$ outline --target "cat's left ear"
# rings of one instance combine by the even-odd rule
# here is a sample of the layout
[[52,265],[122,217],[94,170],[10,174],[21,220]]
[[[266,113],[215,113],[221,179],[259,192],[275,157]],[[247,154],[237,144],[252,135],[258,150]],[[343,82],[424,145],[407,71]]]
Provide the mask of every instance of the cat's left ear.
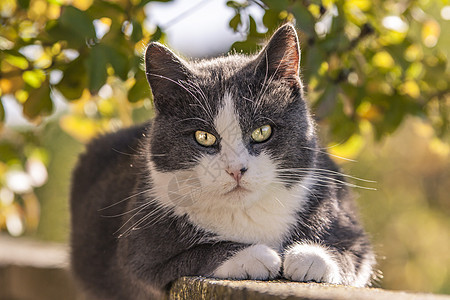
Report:
[[148,45],[145,55],[145,70],[147,78],[153,93],[155,106],[158,109],[165,105],[170,104],[171,103],[163,103],[166,94],[174,94],[174,91],[181,90],[186,90],[183,86],[182,82],[187,80],[191,73],[189,71],[183,60],[166,47],[161,44],[156,42],[153,42]]
[[299,72],[300,52],[298,37],[294,27],[288,24],[281,27],[275,32],[266,46],[260,53],[257,58],[257,66],[255,71],[267,78],[282,79],[286,80],[292,84],[300,84]]

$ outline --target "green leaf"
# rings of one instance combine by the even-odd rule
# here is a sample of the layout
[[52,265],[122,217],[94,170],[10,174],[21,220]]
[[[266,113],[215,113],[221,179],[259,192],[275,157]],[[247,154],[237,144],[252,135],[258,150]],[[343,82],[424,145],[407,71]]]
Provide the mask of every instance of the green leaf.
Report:
[[241,14],[239,13],[235,15],[229,22],[229,26],[236,32],[238,27],[241,23]]
[[315,36],[315,20],[312,14],[302,2],[296,2],[295,6],[293,7],[292,12],[294,14],[297,24],[298,28],[310,36]]
[[30,0],[19,0],[17,1],[19,5],[22,9],[28,9],[30,5]]
[[143,37],[142,28],[141,24],[135,20],[132,20],[133,31],[132,32],[130,37],[133,42],[136,43],[140,41]]
[[86,69],[84,63],[83,64],[84,57],[79,57],[67,65],[67,67],[63,70],[64,74],[62,80],[55,87],[63,94],[66,99],[71,100],[75,100],[81,98],[83,91],[87,84],[86,81]]
[[173,0],[142,0],[137,7],[142,7],[144,6],[150,2],[169,2]]
[[47,34],[47,38],[52,42],[60,40],[64,40],[68,42],[68,47],[76,49],[85,46],[86,42],[84,38],[73,32],[69,29],[65,28],[61,23],[55,20],[50,20],[45,27],[45,31]]
[[91,18],[87,13],[76,8],[72,6],[66,6],[62,8],[62,13],[59,20],[63,27],[71,31],[84,38],[89,39],[96,39],[95,29],[93,24],[93,20]]
[[316,103],[315,108],[315,113],[318,118],[321,119],[331,114],[331,113],[335,108],[337,100],[338,92],[339,88],[338,85],[334,84],[328,84],[327,88],[325,90],[321,96]]
[[249,5],[244,2],[245,3],[241,3],[234,1],[227,1],[226,4],[227,6],[236,10],[237,11],[238,11],[243,8],[244,8]]
[[[124,14],[126,14],[126,11],[117,3],[112,2],[103,0],[97,0],[93,2],[93,6],[92,4],[87,11],[92,18],[95,19],[99,19],[103,17],[107,17],[112,19],[122,19]],[[116,21],[119,22],[118,20]]]
[[133,103],[137,102],[145,98],[149,98],[151,97],[150,88],[147,82],[145,75],[143,71],[139,71],[136,75],[135,77],[136,81],[132,88],[129,90],[128,95],[128,100]]
[[5,119],[5,112],[3,104],[1,100],[1,96],[0,98],[0,122],[3,122]]
[[162,31],[160,27],[158,26],[157,25],[156,30],[153,34],[151,38],[151,41],[157,41],[161,39],[162,35]]
[[53,103],[50,95],[51,89],[47,80],[40,88],[36,89],[30,91],[29,96],[25,103],[23,105],[23,111],[24,115],[31,119],[33,119],[40,115],[49,115],[52,111],[53,107]]
[[290,5],[290,2],[292,1],[286,0],[265,0],[264,3],[269,7],[272,9],[274,9],[280,11],[286,10]]
[[269,32],[270,32],[279,27],[282,21],[279,16],[280,14],[280,12],[276,10],[273,9],[269,9],[268,11],[267,9],[263,17],[263,24],[268,28]]
[[128,71],[129,63],[128,65],[129,60],[125,54],[114,48],[109,46],[103,45],[99,44],[101,45],[96,46],[98,47],[106,54],[108,62],[110,63],[114,70],[116,75],[120,77],[122,80],[126,80],[128,77]]
[[86,58],[85,64],[88,76],[88,87],[92,94],[96,94],[101,87],[105,84],[107,77],[107,69],[106,71],[107,63],[107,52],[105,51],[107,48],[101,45],[97,45],[92,48],[90,53],[87,59]]

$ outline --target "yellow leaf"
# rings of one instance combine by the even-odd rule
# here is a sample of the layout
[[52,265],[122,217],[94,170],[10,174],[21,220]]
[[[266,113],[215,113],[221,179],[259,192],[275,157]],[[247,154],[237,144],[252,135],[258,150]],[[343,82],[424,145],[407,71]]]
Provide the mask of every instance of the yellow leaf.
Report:
[[362,136],[358,134],[353,134],[345,143],[337,145],[331,145],[329,148],[329,153],[334,156],[338,157],[342,157],[344,159],[354,159],[361,151],[364,145],[364,140]]
[[394,67],[395,63],[392,57],[389,53],[385,51],[382,51],[377,53],[373,56],[372,61],[374,65],[380,68],[386,69],[390,69]]
[[418,80],[419,78],[422,74],[424,67],[423,69],[423,64],[418,62],[415,62],[410,65],[406,71],[406,77],[412,79]]
[[381,114],[379,110],[376,106],[374,106],[368,101],[363,101],[358,107],[356,111],[358,116],[362,119],[371,120],[371,121],[375,120],[379,120],[381,116]]
[[81,10],[86,10],[92,5],[93,1],[94,0],[73,0],[72,3],[73,6]]
[[439,139],[435,137],[436,138],[433,138],[429,145],[430,149],[432,152],[437,154],[442,157],[448,157],[450,154],[450,146],[446,143],[443,142]]
[[320,16],[320,6],[316,4],[310,4],[308,7],[309,12],[316,18],[319,18]]
[[39,88],[44,81],[46,77],[45,73],[41,70],[37,69],[29,71],[25,71],[22,75],[23,80],[32,87],[35,88]]
[[411,44],[405,51],[405,58],[409,61],[411,62],[421,60],[423,57],[423,52],[422,47],[416,44]]
[[4,0],[0,1],[0,15],[3,17],[12,17],[17,7],[16,1],[14,0]]
[[43,0],[35,0],[30,2],[30,6],[28,10],[28,15],[30,18],[31,19],[37,19],[41,16],[45,15],[47,10],[47,1]]
[[21,77],[19,76],[15,76],[7,79],[6,78],[0,79],[0,89],[2,92],[2,94],[8,94],[13,93],[23,87],[23,81]]
[[60,125],[62,129],[75,138],[81,142],[86,143],[94,137],[101,132],[101,128],[95,121],[91,119],[83,118],[71,115],[66,115],[60,119]]
[[420,89],[418,85],[415,81],[409,80],[404,83],[399,87],[400,91],[400,93],[404,95],[408,95],[413,98],[418,98],[420,95]]
[[436,45],[440,35],[440,28],[439,23],[432,19],[431,19],[424,22],[421,33],[422,40],[425,46],[430,48],[435,46]]
[[17,99],[17,101],[23,104],[27,100],[29,95],[27,91],[23,90],[19,90],[14,94],[16,99]]
[[115,112],[115,108],[113,103],[108,99],[102,99],[97,103],[98,110],[102,116],[109,117],[113,116]]
[[61,9],[59,5],[57,4],[52,4],[54,3],[50,4],[47,11],[47,15],[48,19],[52,20],[57,19],[59,18],[61,13]]
[[356,7],[360,9],[362,11],[366,11],[370,9],[372,4],[372,2],[368,0],[347,0],[346,2],[345,0],[345,5],[347,5],[350,7]]
[[28,68],[29,65],[27,59],[23,57],[19,56],[12,55],[6,54],[4,58],[6,62],[7,62],[12,65],[21,69],[25,69]]

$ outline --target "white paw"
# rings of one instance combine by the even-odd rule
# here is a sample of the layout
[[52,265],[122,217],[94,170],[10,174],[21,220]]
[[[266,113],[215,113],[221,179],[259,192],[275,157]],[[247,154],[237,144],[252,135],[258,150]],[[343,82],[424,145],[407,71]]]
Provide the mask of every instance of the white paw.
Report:
[[291,280],[303,282],[310,281],[340,284],[342,281],[337,262],[333,259],[332,255],[323,247],[319,245],[303,244],[297,244],[291,248],[286,252],[283,267],[284,277]]
[[226,279],[255,279],[262,280],[273,279],[279,275],[281,264],[281,259],[277,252],[264,245],[253,245],[238,252],[232,257],[223,263],[214,271],[213,276],[216,277]]

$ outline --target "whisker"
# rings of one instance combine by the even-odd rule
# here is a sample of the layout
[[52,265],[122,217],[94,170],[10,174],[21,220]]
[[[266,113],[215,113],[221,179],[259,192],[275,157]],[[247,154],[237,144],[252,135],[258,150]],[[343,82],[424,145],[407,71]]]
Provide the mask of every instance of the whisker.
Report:
[[102,211],[108,209],[126,201],[132,198],[140,195],[147,192],[151,191],[151,189],[147,189],[142,191],[129,196],[117,202],[102,208],[101,208],[96,211]]
[[284,168],[276,170],[279,171],[284,171],[293,172],[291,171],[298,172],[302,171],[311,172],[309,171],[316,172],[314,171],[320,172],[324,172],[332,174],[338,175],[349,178],[351,179],[369,183],[376,183],[376,181],[370,180],[365,179],[349,175],[348,175],[344,173],[326,169],[318,168]]

